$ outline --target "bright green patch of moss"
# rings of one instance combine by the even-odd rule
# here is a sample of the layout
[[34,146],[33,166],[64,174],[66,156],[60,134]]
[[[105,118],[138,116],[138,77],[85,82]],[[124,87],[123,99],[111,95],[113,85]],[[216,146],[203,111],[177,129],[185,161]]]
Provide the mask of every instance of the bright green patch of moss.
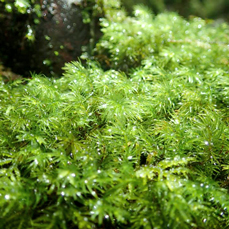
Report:
[[228,41],[228,24],[207,24],[203,20],[195,18],[189,22],[173,13],[161,14],[156,17],[143,8],[136,8],[135,17],[127,17],[121,10],[116,18],[104,19],[102,23],[104,35],[97,47],[97,59],[101,61],[103,67],[109,69],[105,71],[95,62],[89,62],[85,68],[78,62],[66,63],[64,76],[59,79],[49,79],[35,74],[30,80],[19,80],[0,85],[0,223],[5,228],[179,228],[228,228],[229,224],[228,216],[229,202],[228,188],[229,164],[229,135],[228,126],[229,84],[228,61],[229,56]]

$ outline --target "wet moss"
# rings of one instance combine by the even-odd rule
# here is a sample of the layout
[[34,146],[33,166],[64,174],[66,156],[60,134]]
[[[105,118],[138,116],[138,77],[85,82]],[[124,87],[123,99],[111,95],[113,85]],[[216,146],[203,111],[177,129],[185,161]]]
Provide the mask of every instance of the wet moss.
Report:
[[94,60],[87,60],[86,66],[76,61],[66,64],[61,78],[49,78],[39,74],[33,74],[31,79],[19,79],[8,82],[1,81],[0,86],[0,224],[5,228],[18,228],[18,225],[28,228],[185,228],[228,228],[229,189],[229,153],[228,109],[229,101],[228,62],[229,54],[228,43],[229,28],[226,23],[214,24],[199,18],[193,18],[188,21],[175,13],[165,13],[155,16],[147,9],[141,6],[136,7],[133,16],[129,16],[118,7],[113,6],[113,11],[104,18],[101,25],[104,35],[96,47]]

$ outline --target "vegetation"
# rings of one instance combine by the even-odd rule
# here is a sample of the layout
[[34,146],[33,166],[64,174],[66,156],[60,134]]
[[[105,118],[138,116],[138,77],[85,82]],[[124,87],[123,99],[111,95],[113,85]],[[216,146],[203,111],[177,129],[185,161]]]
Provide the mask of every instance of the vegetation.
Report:
[[221,0],[217,1],[211,0],[191,0],[193,1],[185,0],[156,0],[158,1],[150,0],[122,0],[122,3],[125,7],[129,13],[132,13],[133,6],[137,4],[142,4],[146,5],[152,10],[156,13],[163,12],[165,9],[171,11],[175,11],[184,16],[187,17],[190,15],[194,15],[205,18],[215,18],[215,19],[219,18],[223,18],[227,20],[229,19],[228,15],[229,3],[227,0]]
[[136,6],[133,17],[126,16],[125,12],[117,8],[101,21],[103,36],[94,51],[94,60],[88,60],[85,67],[79,62],[66,63],[64,77],[55,79],[33,74],[32,79],[20,79],[5,83],[1,81],[0,92],[0,224],[4,228],[120,228],[173,228],[229,228],[229,222],[229,132],[228,128],[229,120],[229,75],[228,70],[229,48],[229,28],[227,24],[219,24],[192,17],[188,22],[174,13],[165,13],[154,16],[148,9]]

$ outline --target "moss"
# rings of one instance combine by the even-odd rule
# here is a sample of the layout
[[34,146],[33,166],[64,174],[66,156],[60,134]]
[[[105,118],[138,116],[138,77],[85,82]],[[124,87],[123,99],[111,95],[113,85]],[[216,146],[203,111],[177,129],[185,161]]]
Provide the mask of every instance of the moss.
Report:
[[4,228],[161,228],[228,228],[229,224],[228,215],[229,203],[228,186],[229,167],[228,94],[228,32],[228,24],[210,24],[199,18],[194,18],[188,21],[174,13],[165,13],[155,16],[143,7],[137,7],[133,17],[127,17],[124,11],[120,10],[116,17],[108,17],[102,21],[104,35],[96,49],[97,61],[88,61],[86,67],[76,61],[65,65],[63,76],[59,80],[34,74],[32,79],[14,81],[0,84],[0,222]]

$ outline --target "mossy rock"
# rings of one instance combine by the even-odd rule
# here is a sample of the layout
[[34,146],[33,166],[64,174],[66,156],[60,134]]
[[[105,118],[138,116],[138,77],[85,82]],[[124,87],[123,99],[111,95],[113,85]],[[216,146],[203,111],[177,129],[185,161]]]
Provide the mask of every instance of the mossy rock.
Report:
[[169,228],[173,229],[178,228],[229,228],[229,196],[228,192],[229,160],[229,111],[229,73],[228,69],[229,49],[229,28],[227,24],[214,24],[199,18],[193,18],[187,21],[175,13],[165,13],[155,16],[143,7],[136,7],[133,17],[128,17],[123,10],[119,10],[102,21],[104,35],[96,47],[96,58],[102,62],[88,61],[86,67],[76,61],[66,64],[62,78],[48,78],[34,73],[32,79],[21,79],[6,83],[2,81],[0,85],[0,224],[5,228],[91,228]]

